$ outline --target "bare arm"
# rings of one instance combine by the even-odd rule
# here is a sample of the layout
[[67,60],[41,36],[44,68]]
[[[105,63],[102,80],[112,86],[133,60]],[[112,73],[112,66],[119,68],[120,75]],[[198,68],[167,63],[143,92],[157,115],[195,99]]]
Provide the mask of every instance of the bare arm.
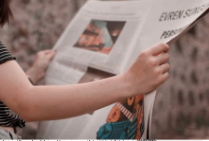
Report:
[[[18,64],[14,61],[9,61],[1,66],[6,70],[13,70],[12,72],[8,72],[8,75],[1,76],[2,80],[7,80],[1,88],[1,98],[11,109],[17,113],[26,120],[45,120],[54,119],[65,118],[78,115],[86,112],[90,112],[94,110],[110,104],[123,98],[127,97],[128,93],[124,82],[120,76],[114,77],[101,81],[83,84],[78,85],[66,86],[32,86],[29,82],[23,71],[19,68]],[[0,74],[5,73],[0,70]]]
[[75,116],[89,112],[101,108],[117,101],[121,99],[140,94],[146,93],[153,90],[158,86],[164,82],[168,77],[168,73],[169,65],[165,64],[169,57],[167,53],[163,53],[168,51],[168,46],[161,44],[147,50],[141,54],[134,65],[125,73],[121,75],[103,80],[84,84],[73,85],[69,86],[35,86],[31,85],[24,73],[15,61],[9,61],[5,63],[0,66],[0,77],[2,81],[0,84],[0,99],[9,107],[27,121],[31,121],[48,120],[64,118]]

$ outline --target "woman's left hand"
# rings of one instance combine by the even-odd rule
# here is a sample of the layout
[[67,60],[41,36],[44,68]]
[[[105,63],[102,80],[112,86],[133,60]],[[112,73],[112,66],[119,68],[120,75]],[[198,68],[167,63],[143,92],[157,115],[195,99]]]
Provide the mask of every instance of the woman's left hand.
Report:
[[51,61],[54,57],[56,53],[56,51],[54,50],[43,50],[45,51],[40,51],[36,54],[36,58],[34,63],[30,69],[26,72],[27,76],[30,78],[33,83],[33,84],[37,84],[40,80],[44,78],[46,71]]

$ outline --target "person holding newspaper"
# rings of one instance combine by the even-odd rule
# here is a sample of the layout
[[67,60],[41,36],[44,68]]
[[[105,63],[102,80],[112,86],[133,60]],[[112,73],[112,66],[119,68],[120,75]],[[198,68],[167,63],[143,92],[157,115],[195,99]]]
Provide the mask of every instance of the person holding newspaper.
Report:
[[[0,85],[0,95],[1,107],[5,107],[0,111],[4,114],[0,114],[0,133],[3,131],[8,134],[8,138],[19,138],[15,134],[14,128],[19,127],[24,127],[24,121],[36,121],[51,120],[67,118],[91,112],[126,98],[141,94],[145,94],[152,91],[168,79],[169,75],[168,71],[170,65],[166,62],[169,60],[169,56],[168,52],[169,48],[167,44],[161,43],[154,46],[142,52],[129,70],[122,74],[117,76],[102,80],[83,84],[59,86],[36,86],[32,85],[23,71],[1,42],[0,44],[0,77],[2,82]],[[7,22],[12,18],[12,13],[9,6],[9,0],[0,0],[0,23],[2,27]],[[48,66],[50,61],[56,53],[56,51],[46,51],[44,55],[45,66]],[[31,77],[32,81],[37,82],[41,77],[38,75],[42,74],[32,69],[26,74],[38,74],[34,77]],[[3,117],[9,114],[13,115],[8,119]],[[5,139],[6,137],[1,134],[0,138]],[[44,75],[45,69],[43,69],[42,76]],[[41,69],[44,66],[37,66]],[[76,105],[82,105],[79,107]],[[14,111],[14,113],[10,111]]]

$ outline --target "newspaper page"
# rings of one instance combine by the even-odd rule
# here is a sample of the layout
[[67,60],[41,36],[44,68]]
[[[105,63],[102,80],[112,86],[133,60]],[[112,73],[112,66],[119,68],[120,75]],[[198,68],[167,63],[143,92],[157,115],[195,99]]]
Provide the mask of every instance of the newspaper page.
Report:
[[[128,69],[133,63],[141,52],[146,49],[156,44],[161,42],[168,43],[179,36],[179,35],[190,27],[191,27],[191,24],[195,21],[208,9],[209,5],[209,0],[155,0],[157,1],[153,1],[153,5],[148,17],[141,31],[140,30],[140,35],[137,42],[130,55],[125,65],[124,70]],[[152,101],[154,102],[155,97],[156,93],[151,94],[153,95],[146,95],[145,97],[145,130],[146,130],[148,122],[146,120],[150,119],[146,116],[150,115],[152,118],[152,112],[153,106],[151,105]],[[150,112],[151,113],[146,113],[146,112]]]
[[[89,1],[79,12],[57,43],[54,48],[58,50],[58,53],[49,68],[45,80],[47,85],[51,85],[74,84],[82,81],[82,78],[91,72],[87,71],[88,66],[112,73],[111,76],[118,73],[123,62],[124,58],[126,58],[128,51],[136,39],[138,32],[137,32],[142,26],[150,7],[150,2],[145,0],[129,2],[125,1],[121,2],[104,2]],[[83,138],[89,138],[96,139],[96,133],[100,128],[94,128],[95,132],[92,132],[91,137],[84,126],[90,126],[95,117],[100,115],[100,119],[103,117],[103,122],[97,119],[97,126],[102,126],[109,113],[114,105],[96,111],[94,114],[88,114],[64,120],[51,121],[41,122],[37,138],[51,138],[49,139],[58,138],[65,139],[69,138],[74,139]],[[89,82],[93,80],[88,79],[84,82]],[[99,79],[107,78],[107,76],[101,78],[102,74]],[[139,99],[138,103],[142,101],[144,99]],[[133,101],[134,99],[129,98],[129,101]],[[141,107],[141,113],[144,111]],[[104,112],[104,116],[100,114]],[[143,118],[143,114],[141,114],[141,118]],[[91,79],[97,79],[96,77]],[[141,122],[141,127],[143,127]]]
[[[136,35],[139,28],[141,28],[149,10],[150,1],[145,0],[129,1],[97,1],[91,0],[86,3],[81,9],[70,24],[54,48],[58,50],[58,54],[52,63],[49,68],[49,72],[46,73],[48,77],[50,74],[50,78],[57,78],[56,74],[59,73],[60,74],[59,70],[66,71],[66,69],[57,69],[59,63],[61,66],[64,60],[68,60],[67,66],[71,66],[79,64],[87,66],[115,74],[118,74],[122,64],[125,56],[126,56],[132,42],[137,36]],[[72,77],[64,77],[68,79]]]
[[[61,84],[70,81],[70,83],[80,83],[94,81],[108,77],[115,74],[121,73],[130,67],[141,52],[145,49],[159,42],[168,42],[174,38],[187,28],[193,22],[208,8],[208,0],[181,0],[169,1],[163,0],[153,1],[152,5],[147,1],[139,0],[141,1],[115,2],[88,2],[78,14],[75,19],[69,26],[55,47],[60,52],[51,65],[47,74],[46,80],[47,84],[55,84],[54,82]],[[42,122],[40,128],[37,138],[81,139],[141,139],[150,138],[150,134],[151,126],[152,109],[156,92],[155,91],[145,97],[142,95],[130,98],[99,110],[95,112],[69,119],[54,121]],[[108,40],[107,34],[106,29],[110,34],[117,33],[117,38],[111,38],[112,43]],[[92,32],[92,28],[97,34],[97,39],[89,43]],[[92,71],[96,74],[98,70],[102,70],[106,72],[100,72],[98,76],[90,75]],[[133,15],[130,11],[135,9],[138,13]],[[114,27],[118,28],[108,29],[109,24]],[[67,81],[59,80],[61,78],[70,79]],[[97,70],[87,69],[88,65],[89,66]],[[62,76],[69,71],[69,76]],[[120,16],[125,13],[130,16]],[[102,32],[101,36],[98,27]],[[149,15],[146,14],[149,9]],[[70,75],[74,75],[71,79]],[[101,41],[101,38],[105,39]],[[102,48],[102,44],[105,44]]]

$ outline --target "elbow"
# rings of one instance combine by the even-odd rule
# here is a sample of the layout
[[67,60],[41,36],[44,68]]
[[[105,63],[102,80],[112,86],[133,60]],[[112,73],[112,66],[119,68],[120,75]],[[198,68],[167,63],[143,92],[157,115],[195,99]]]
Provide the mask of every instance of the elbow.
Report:
[[32,122],[31,118],[27,115],[23,114],[22,114],[18,116],[26,122]]
[[34,118],[31,107],[27,104],[22,103],[21,105],[20,103],[18,110],[17,108],[16,112],[20,118],[21,117],[25,122],[31,122],[35,121]]
[[28,106],[29,107],[23,108],[20,109],[23,111],[19,112],[18,113],[19,117],[20,117],[26,122],[32,122],[39,121],[39,117],[38,113],[35,112],[33,108],[32,106],[32,108]]
[[34,110],[33,102],[30,100],[32,100],[30,96],[31,94],[31,90],[32,90],[31,88],[25,92],[21,94],[22,95],[18,97],[15,103],[17,103],[14,105],[16,105],[14,109],[14,113],[15,112],[17,113],[19,117],[21,117],[24,121],[29,122],[35,121],[34,117],[34,113],[35,115],[33,108]]
[[35,121],[33,117],[30,113],[29,111],[25,111],[18,114],[25,122],[31,122]]

